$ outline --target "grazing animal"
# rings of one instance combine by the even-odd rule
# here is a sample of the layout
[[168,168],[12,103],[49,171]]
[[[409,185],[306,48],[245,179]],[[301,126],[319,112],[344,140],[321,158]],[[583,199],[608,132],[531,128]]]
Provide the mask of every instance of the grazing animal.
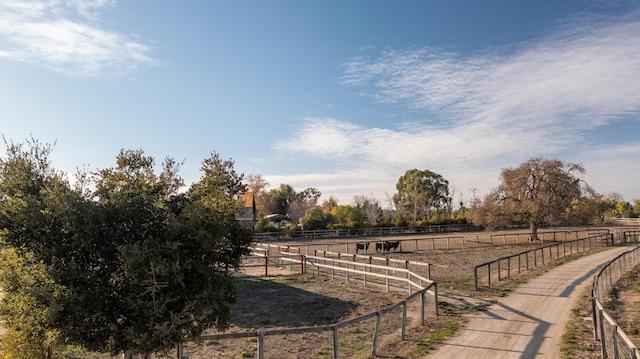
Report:
[[358,253],[358,251],[362,249],[363,250],[366,252],[367,251],[369,247],[369,243],[368,242],[366,243],[356,243],[356,253]]
[[383,250],[383,244],[382,242],[379,242],[375,243],[375,251],[378,252],[378,250]]
[[398,241],[392,241],[394,242],[389,241],[385,241],[384,244],[384,251],[390,252],[389,251],[393,248],[395,252],[398,247],[400,242]]

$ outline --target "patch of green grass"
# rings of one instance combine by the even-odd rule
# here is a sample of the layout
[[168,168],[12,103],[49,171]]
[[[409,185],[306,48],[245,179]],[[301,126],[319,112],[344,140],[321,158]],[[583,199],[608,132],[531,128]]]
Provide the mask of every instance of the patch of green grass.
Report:
[[573,357],[573,353],[578,350],[579,346],[578,345],[577,337],[576,336],[577,330],[576,326],[574,322],[571,321],[566,324],[565,332],[562,336],[561,341],[561,355],[563,359],[570,359]]
[[428,352],[435,349],[437,345],[442,343],[449,338],[453,336],[460,326],[460,314],[454,314],[447,317],[440,317],[440,318],[435,325],[435,327],[425,333],[416,343],[414,347],[405,354],[408,359],[416,359],[424,357]]

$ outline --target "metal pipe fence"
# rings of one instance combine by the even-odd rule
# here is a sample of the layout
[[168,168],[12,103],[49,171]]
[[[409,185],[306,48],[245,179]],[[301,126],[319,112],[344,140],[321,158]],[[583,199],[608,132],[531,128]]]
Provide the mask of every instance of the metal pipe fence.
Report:
[[278,240],[289,239],[331,239],[351,237],[389,236],[415,234],[452,232],[478,230],[479,227],[467,224],[453,224],[451,225],[416,226],[398,227],[382,227],[360,228],[341,229],[311,230],[282,231],[254,233],[254,238],[258,241]]
[[[559,242],[525,251],[512,255],[499,258],[495,260],[480,264],[474,267],[474,274],[475,290],[479,290],[480,283],[482,280],[486,281],[487,286],[491,286],[493,277],[500,281],[504,278],[510,278],[514,272],[521,273],[522,269],[527,270],[548,264],[550,262],[595,249],[601,248],[604,246],[613,245],[613,235],[608,233],[602,234],[596,234],[585,238],[568,241]],[[485,267],[487,270],[480,270]]]
[[[617,282],[626,272],[640,265],[640,245],[636,245],[634,248],[618,256],[605,264],[595,276],[592,288],[592,308],[594,339],[600,341],[601,345],[601,354],[604,359],[613,358],[635,359],[640,358],[640,352],[637,347],[611,316],[606,312],[603,303],[605,303],[606,298]],[[631,233],[624,233],[623,238],[638,238],[637,231],[628,231]]]
[[[308,255],[321,251],[362,254],[377,253],[383,254],[392,250],[402,252],[417,252],[440,249],[458,249],[463,248],[540,243],[576,240],[590,237],[595,235],[609,233],[608,229],[587,228],[569,231],[565,230],[555,231],[542,231],[538,232],[539,241],[531,241],[531,233],[481,234],[471,234],[463,235],[459,234],[443,236],[410,236],[413,238],[394,238],[394,240],[371,239],[351,240],[305,241],[289,241],[282,243],[276,243],[260,242],[256,244],[256,248]],[[386,249],[384,243],[399,243],[396,249]]]

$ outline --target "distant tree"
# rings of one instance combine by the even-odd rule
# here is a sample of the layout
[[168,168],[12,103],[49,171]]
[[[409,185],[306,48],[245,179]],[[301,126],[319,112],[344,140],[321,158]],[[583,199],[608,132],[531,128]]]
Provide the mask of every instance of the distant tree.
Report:
[[314,188],[308,188],[302,191],[298,192],[290,185],[286,184],[281,184],[278,188],[272,189],[266,193],[270,214],[275,213],[284,215],[289,214],[294,222],[296,221],[304,215],[306,211],[317,205],[317,199],[321,196],[321,192]]
[[501,184],[483,200],[480,210],[485,218],[484,222],[492,224],[503,223],[508,219],[525,222],[529,225],[533,239],[536,240],[538,228],[545,223],[551,224],[567,219],[568,211],[573,203],[581,199],[586,189],[582,184],[579,175],[584,174],[585,170],[581,165],[563,162],[557,159],[547,160],[539,158],[534,158],[515,168],[503,169],[501,175]]
[[411,218],[414,224],[420,219],[429,220],[432,211],[440,211],[448,209],[448,206],[452,199],[449,194],[449,182],[440,175],[428,170],[423,170],[413,169],[407,171],[398,180],[396,187],[397,192],[393,197],[393,202],[400,213]]
[[336,223],[347,226],[352,226],[357,227],[361,226],[364,219],[363,215],[359,208],[349,205],[339,205],[332,208],[331,213]]
[[633,213],[630,215],[634,218],[636,218],[640,217],[640,199],[633,199],[634,203],[633,204]]
[[[242,179],[233,169],[233,161],[222,161],[216,153],[202,163],[203,177],[185,193],[178,192],[183,183],[178,174],[179,164],[169,158],[164,160],[161,173],[154,172],[154,158],[145,156],[142,151],[121,151],[116,160],[116,166],[80,177],[80,182],[89,187],[72,188],[62,175],[53,170],[48,162],[49,148],[32,142],[26,151],[21,145],[9,144],[6,158],[0,159],[0,228],[2,244],[12,249],[18,256],[17,261],[42,264],[41,276],[19,278],[13,286],[2,284],[5,294],[0,304],[0,314],[13,332],[55,334],[71,343],[81,345],[90,350],[123,352],[128,359],[136,352],[145,354],[169,349],[211,327],[226,328],[230,321],[230,305],[235,299],[232,272],[251,243],[251,235],[234,219],[242,204],[238,196],[245,191]],[[26,295],[33,300],[33,308],[50,308],[45,316],[38,310],[23,312],[10,305]],[[21,323],[39,323],[28,328],[13,325],[12,315],[21,315],[31,319]],[[5,273],[19,267],[0,267]]]
[[296,221],[304,216],[306,212],[317,205],[318,198],[321,196],[321,192],[315,188],[307,188],[300,192],[296,193],[295,199],[291,204],[289,208],[289,214],[295,222]]
[[380,205],[378,200],[372,197],[368,197],[363,195],[355,195],[354,200],[355,206],[360,210],[369,225],[374,225],[378,223],[382,220],[383,216],[383,210]]
[[307,211],[305,215],[301,220],[301,223],[305,231],[306,230],[316,230],[327,229],[329,225],[334,224],[334,219],[331,213],[326,212],[319,206],[315,206]]
[[272,205],[267,192],[267,188],[269,187],[269,183],[259,174],[255,175],[249,175],[246,180],[247,188],[247,192],[252,194],[254,202],[255,202],[257,211],[263,214],[269,214],[273,213],[271,210]]
[[338,206],[338,201],[333,196],[329,196],[329,198],[322,203],[322,210],[325,212],[330,212],[334,206],[335,207]]

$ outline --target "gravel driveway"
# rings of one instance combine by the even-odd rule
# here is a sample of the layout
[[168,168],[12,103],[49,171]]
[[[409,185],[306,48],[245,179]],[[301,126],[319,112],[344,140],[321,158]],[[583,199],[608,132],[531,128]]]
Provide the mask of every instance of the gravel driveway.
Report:
[[480,359],[485,358],[561,358],[559,348],[566,324],[576,301],[582,292],[591,285],[593,276],[602,265],[619,254],[630,249],[626,247],[617,247],[609,250],[584,257],[557,267],[517,288],[507,297],[481,311],[469,315],[463,327],[459,329],[455,336],[445,342],[435,351],[428,354],[425,358],[455,359],[464,358]]

